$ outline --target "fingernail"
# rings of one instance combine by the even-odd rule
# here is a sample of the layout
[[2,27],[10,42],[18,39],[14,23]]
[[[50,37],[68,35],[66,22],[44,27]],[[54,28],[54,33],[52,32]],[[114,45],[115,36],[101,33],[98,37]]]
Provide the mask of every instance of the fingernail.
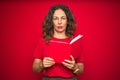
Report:
[[66,61],[68,59],[63,60]]
[[51,60],[55,60],[53,59],[51,58]]

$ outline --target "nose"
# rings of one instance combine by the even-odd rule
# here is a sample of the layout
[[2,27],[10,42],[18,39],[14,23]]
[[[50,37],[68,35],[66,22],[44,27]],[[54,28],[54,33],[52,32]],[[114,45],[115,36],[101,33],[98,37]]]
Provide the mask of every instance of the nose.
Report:
[[61,23],[62,25],[62,20],[60,18],[58,21],[59,26]]

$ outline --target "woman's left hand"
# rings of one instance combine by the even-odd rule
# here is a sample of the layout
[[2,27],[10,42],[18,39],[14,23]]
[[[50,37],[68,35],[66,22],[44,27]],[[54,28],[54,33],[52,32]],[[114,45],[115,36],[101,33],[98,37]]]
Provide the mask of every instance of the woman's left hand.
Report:
[[66,60],[65,58],[64,62],[62,62],[63,65],[68,68],[72,70],[74,69],[75,65],[75,60],[73,56],[72,55],[70,56],[71,60]]

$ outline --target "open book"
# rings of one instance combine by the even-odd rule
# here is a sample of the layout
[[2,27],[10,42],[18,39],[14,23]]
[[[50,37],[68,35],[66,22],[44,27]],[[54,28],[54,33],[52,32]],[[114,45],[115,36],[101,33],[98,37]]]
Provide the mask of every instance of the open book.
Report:
[[66,59],[70,60],[68,59],[70,59],[70,55],[73,53],[75,53],[75,54],[80,50],[79,47],[79,42],[77,42],[82,36],[83,35],[79,35],[77,36],[70,41],[71,42],[67,41],[69,42],[64,42],[55,40],[51,40],[51,43],[50,41],[49,45],[44,46],[44,57],[49,57],[53,58],[56,63],[61,63],[62,62]]

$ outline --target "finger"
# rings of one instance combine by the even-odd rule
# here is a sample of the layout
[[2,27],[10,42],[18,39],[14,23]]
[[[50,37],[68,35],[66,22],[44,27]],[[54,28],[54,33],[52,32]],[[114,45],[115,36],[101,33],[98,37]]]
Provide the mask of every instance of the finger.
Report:
[[67,60],[65,59],[64,61],[71,64],[72,62],[73,61]]
[[64,66],[65,66],[70,69],[73,69],[74,65],[75,66],[72,60],[70,65],[70,63],[62,62]]
[[64,66],[70,69],[72,69],[72,66],[68,64],[64,63],[63,64]]
[[45,67],[51,67],[52,65],[47,64],[45,65],[43,66]]
[[54,62],[56,61],[47,60],[49,59],[44,59],[43,62]]
[[73,72],[75,73],[79,71],[79,69],[77,69]]
[[44,63],[43,66],[46,67],[50,67],[56,63]]
[[71,55],[70,56],[72,61],[75,61],[74,57]]
[[48,60],[53,60],[55,59],[48,57],[44,57]]
[[52,65],[56,63],[54,63],[44,63],[44,65]]
[[70,66],[71,68],[71,65],[67,63],[63,62],[62,63],[63,65],[69,68]]
[[45,57],[46,60],[54,61],[55,60],[49,57]]
[[43,63],[56,63],[53,61],[47,60],[43,60]]
[[63,62],[62,63],[63,65],[67,67],[69,65],[67,63]]
[[55,62],[45,62],[42,64],[55,64]]

